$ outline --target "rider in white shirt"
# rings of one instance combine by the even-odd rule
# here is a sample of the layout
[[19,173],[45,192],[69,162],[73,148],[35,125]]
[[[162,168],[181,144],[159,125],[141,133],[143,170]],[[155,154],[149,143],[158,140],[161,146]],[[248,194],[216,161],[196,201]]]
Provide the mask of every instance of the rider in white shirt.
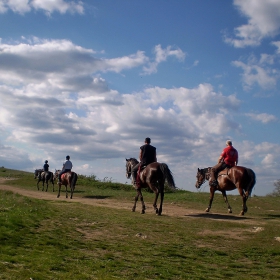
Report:
[[70,162],[70,157],[68,154],[66,157],[66,160],[63,165],[62,170],[59,174],[58,183],[62,182],[61,181],[61,175],[65,173],[70,172],[73,166],[71,160]]

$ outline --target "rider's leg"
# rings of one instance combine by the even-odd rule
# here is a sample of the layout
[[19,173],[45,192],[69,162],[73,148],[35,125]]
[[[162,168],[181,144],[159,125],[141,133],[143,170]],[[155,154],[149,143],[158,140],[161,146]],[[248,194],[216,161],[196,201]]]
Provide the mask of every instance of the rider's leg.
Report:
[[140,163],[136,164],[132,169],[132,177],[133,181],[132,183],[136,188],[137,186],[137,181],[136,183],[137,175],[137,174],[139,166]]
[[211,168],[210,177],[209,185],[215,187],[217,187],[218,184],[217,179],[217,174],[221,171],[226,167],[226,164],[223,162],[221,162],[217,164]]

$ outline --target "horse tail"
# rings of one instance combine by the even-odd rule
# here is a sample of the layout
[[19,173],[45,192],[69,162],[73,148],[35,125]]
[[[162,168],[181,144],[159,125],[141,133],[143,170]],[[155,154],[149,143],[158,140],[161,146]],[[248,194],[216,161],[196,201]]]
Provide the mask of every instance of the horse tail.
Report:
[[160,169],[164,176],[164,177],[167,182],[169,187],[173,189],[177,189],[176,188],[174,180],[172,173],[169,168],[167,164],[163,163],[160,163]]
[[247,190],[248,192],[248,196],[250,196],[254,186],[256,182],[256,176],[253,170],[248,168],[246,168],[247,173],[249,177],[249,181]]
[[71,188],[72,189],[74,190],[75,188],[76,183],[78,178],[77,174],[74,172],[72,172]]

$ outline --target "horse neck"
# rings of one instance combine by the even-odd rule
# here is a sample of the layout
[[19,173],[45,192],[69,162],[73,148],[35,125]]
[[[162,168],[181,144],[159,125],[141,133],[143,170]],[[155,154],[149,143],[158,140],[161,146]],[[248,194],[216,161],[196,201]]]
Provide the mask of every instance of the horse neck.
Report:
[[133,167],[137,164],[140,163],[136,160],[138,159],[132,158],[130,162],[132,167]]
[[205,175],[205,180],[209,180],[210,176],[210,172],[211,168],[209,166],[208,168],[204,168],[203,171],[203,172]]

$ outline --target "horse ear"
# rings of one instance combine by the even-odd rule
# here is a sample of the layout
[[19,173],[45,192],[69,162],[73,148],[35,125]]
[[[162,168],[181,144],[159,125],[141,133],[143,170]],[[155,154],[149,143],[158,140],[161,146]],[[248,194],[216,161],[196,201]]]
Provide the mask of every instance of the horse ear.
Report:
[[128,161],[128,159],[125,160]]
[[200,171],[199,167],[198,169],[198,173]]

